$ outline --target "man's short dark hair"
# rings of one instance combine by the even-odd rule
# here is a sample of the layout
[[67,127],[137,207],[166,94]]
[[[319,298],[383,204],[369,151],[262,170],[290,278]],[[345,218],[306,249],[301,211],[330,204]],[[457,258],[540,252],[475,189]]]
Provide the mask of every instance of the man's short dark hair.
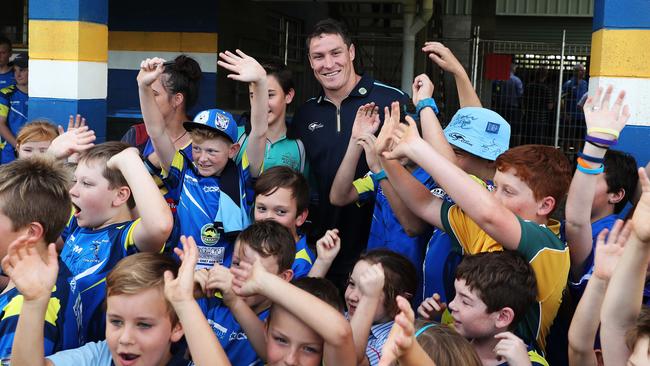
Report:
[[627,153],[615,150],[608,150],[605,155],[604,166],[605,177],[608,188],[608,193],[615,193],[624,189],[624,196],[622,200],[615,205],[614,213],[620,213],[631,198],[635,192],[638,180],[637,164],[635,158],[631,155]]
[[507,250],[498,252],[486,252],[464,257],[457,269],[456,276],[457,281],[463,279],[470,290],[476,292],[477,296],[486,304],[488,314],[507,307],[511,308],[514,313],[514,318],[509,328],[514,328],[534,303],[537,295],[537,285],[534,271],[527,261],[517,252]]
[[341,36],[348,49],[352,43],[350,36],[346,27],[343,23],[338,21],[330,18],[319,21],[318,23],[317,23],[307,37],[306,42],[307,50],[309,50],[310,43],[311,39],[318,37],[322,34],[332,34]]

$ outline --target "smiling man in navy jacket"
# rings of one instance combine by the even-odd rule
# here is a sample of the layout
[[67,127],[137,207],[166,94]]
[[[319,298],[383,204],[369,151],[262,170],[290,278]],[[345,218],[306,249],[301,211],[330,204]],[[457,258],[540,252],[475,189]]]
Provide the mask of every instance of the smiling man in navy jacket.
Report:
[[[379,107],[380,118],[383,122],[383,108],[390,105],[393,101],[399,101],[401,106],[406,106],[409,101],[409,96],[401,90],[381,83],[366,74],[358,75],[354,68],[355,48],[343,24],[330,18],[317,23],[307,39],[309,61],[315,77],[323,88],[317,97],[307,100],[296,112],[291,123],[290,132],[293,138],[300,138],[304,144],[317,187],[312,187],[312,191],[317,192],[319,199],[314,217],[315,231],[318,235],[327,229],[339,228],[342,245],[341,251],[331,269],[328,277],[334,281],[339,288],[343,288],[348,275],[359,254],[366,247],[372,214],[373,205],[358,206],[354,204],[339,208],[332,206],[329,201],[329,194],[332,183],[347,148],[356,112],[361,105],[373,102]],[[364,158],[360,158],[355,177],[361,177],[369,171]]]

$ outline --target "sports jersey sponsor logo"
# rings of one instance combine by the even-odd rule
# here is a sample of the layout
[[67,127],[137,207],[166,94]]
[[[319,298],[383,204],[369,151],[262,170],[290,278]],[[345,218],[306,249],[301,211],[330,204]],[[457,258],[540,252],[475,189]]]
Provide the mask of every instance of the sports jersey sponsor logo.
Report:
[[213,329],[218,338],[223,339],[225,338],[228,331],[228,329],[210,319],[208,319],[208,323]]
[[317,129],[324,127],[325,126],[321,123],[317,122],[313,122],[308,125],[308,129],[312,132],[316,130]]
[[78,245],[74,245],[73,250],[72,248],[72,252],[79,254],[83,251],[83,248]]
[[247,337],[245,333],[243,332],[231,332],[230,336],[229,337],[229,341],[240,340],[247,340]]
[[218,186],[204,186],[203,189],[205,193],[210,193],[219,192],[220,190]]
[[201,229],[201,239],[204,244],[207,245],[211,246],[216,244],[219,240],[220,236],[220,234],[214,226],[213,223],[206,223]]
[[[73,307],[73,311],[77,325],[78,335],[80,344],[84,344],[85,342],[83,335],[82,329],[83,309],[83,305],[81,299],[80,294],[77,294]],[[74,279],[72,280],[76,283]],[[74,292],[74,289],[71,291]]]

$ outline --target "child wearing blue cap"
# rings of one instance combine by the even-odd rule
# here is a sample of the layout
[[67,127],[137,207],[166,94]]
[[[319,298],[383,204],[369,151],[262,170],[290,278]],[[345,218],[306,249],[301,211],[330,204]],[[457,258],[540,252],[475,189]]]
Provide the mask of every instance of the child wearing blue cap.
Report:
[[[197,268],[211,268],[215,263],[230,266],[236,235],[250,224],[249,214],[253,196],[252,177],[257,176],[263,157],[263,140],[261,148],[250,148],[238,165],[233,159],[239,150],[236,123],[230,113],[217,109],[203,111],[196,115],[193,122],[184,122],[184,127],[192,137],[192,157],[188,157],[183,150],[177,151],[171,138],[167,132],[161,113],[156,106],[156,96],[151,85],[164,70],[164,59],[155,58],[143,60],[137,79],[142,112],[147,130],[161,163],[163,180],[167,188],[178,202],[176,224],[179,228],[177,234],[196,238],[199,254]],[[266,91],[266,75],[254,69],[254,64],[240,63],[236,74],[230,74],[230,78],[253,83],[261,90]],[[266,116],[261,110],[266,110],[267,99],[262,94],[253,107],[258,115]],[[258,167],[249,171],[249,166]]]

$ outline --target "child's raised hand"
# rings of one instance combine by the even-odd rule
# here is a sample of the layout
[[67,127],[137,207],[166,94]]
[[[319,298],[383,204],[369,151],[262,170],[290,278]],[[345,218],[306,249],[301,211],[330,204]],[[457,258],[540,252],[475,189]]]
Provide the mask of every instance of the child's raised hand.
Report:
[[383,152],[391,150],[393,145],[392,138],[394,130],[399,126],[400,116],[400,109],[399,102],[392,102],[390,109],[387,107],[384,108],[384,123],[375,142],[375,148],[377,156],[381,156]]
[[404,297],[397,295],[396,300],[400,312],[396,315],[395,320],[388,337],[382,349],[382,353],[378,366],[387,366],[392,365],[411,348],[415,341],[414,335],[415,331],[414,321],[415,319],[414,313],[409,302]]
[[526,344],[517,336],[510,332],[503,332],[495,335],[494,337],[500,340],[493,350],[499,359],[505,359],[510,366],[526,366],[531,365],[531,363]]
[[24,298],[25,301],[49,301],[50,296],[57,279],[58,271],[58,253],[57,255],[55,244],[50,244],[47,249],[47,259],[42,258],[35,247],[35,241],[26,236],[20,236],[10,244],[7,250],[7,255],[3,258],[1,263],[4,273],[9,276],[18,290]]
[[178,271],[178,275],[174,280],[174,275],[169,271],[164,272],[164,293],[166,298],[172,305],[182,303],[188,301],[194,301],[194,272],[196,264],[198,260],[198,250],[193,237],[189,237],[181,236],[182,250],[178,248],[174,249],[175,253],[181,258],[182,262]]
[[413,104],[417,106],[418,102],[424,99],[432,97],[434,90],[434,85],[430,79],[426,74],[419,74],[414,80],[412,87],[412,98]]
[[135,158],[140,160],[140,154],[138,149],[134,147],[129,147],[114,155],[107,161],[107,167],[110,169],[119,169],[120,162],[126,161],[130,161]]
[[364,273],[362,273],[357,284],[362,295],[363,296],[375,298],[379,298],[383,292],[383,290],[385,279],[384,271],[382,265],[379,263],[371,265]]
[[630,235],[632,228],[631,222],[627,222],[624,226],[622,220],[617,220],[611,230],[605,229],[600,232],[597,238],[597,242],[595,247],[594,260],[594,267],[593,276],[605,281],[609,281],[621,256],[624,251],[624,247]]
[[[84,151],[92,147],[96,138],[94,130],[90,129],[89,126],[82,125],[84,126],[69,128],[67,132],[62,133],[53,140],[48,148],[48,152],[55,156],[57,159],[69,157],[73,154]],[[59,125],[60,131],[62,129]]]
[[339,235],[338,237],[339,230],[335,228],[336,229],[327,230],[323,237],[318,240],[316,244],[317,254],[317,258],[322,261],[329,263],[333,262],[337,255],[340,249],[341,245],[341,241]]
[[86,125],[86,119],[84,118],[79,114],[75,115],[77,116],[69,115],[69,119],[67,128],[65,131],[62,126],[58,125],[58,130],[59,134],[63,134],[64,132],[69,131],[73,129],[79,128]]
[[431,297],[424,299],[417,309],[418,314],[424,319],[429,320],[433,320],[438,317],[442,315],[447,308],[447,304],[440,301],[440,295],[436,293]]
[[378,128],[380,123],[378,111],[378,105],[377,107],[373,101],[372,103],[365,104],[359,107],[356,114],[351,133],[351,139],[356,140],[365,134],[374,134]]
[[648,177],[647,172],[644,168],[640,168],[638,172],[639,178],[639,182],[642,192],[641,196],[638,202],[631,220],[633,224],[633,232],[642,242],[650,244],[650,225],[647,224],[650,222],[650,180]]
[[392,138],[394,143],[392,150],[383,152],[383,156],[387,159],[394,159],[409,158],[409,154],[411,153],[411,147],[417,140],[421,140],[415,121],[410,116],[406,116],[406,120],[408,124],[400,124],[393,132]]
[[194,290],[194,297],[197,298],[208,296],[208,291],[206,287],[209,275],[208,269],[202,268],[204,269],[196,270],[194,272],[194,281],[195,285]]
[[262,66],[254,58],[249,56],[237,48],[236,54],[229,51],[221,52],[219,54],[219,58],[218,65],[232,72],[233,73],[226,76],[231,79],[243,82],[259,82],[266,79],[266,72]]
[[163,62],[164,64],[165,60],[161,58],[156,57],[154,58],[148,58],[142,61],[140,65],[140,70],[137,76],[137,82],[139,86],[149,86],[163,73],[164,69]]
[[236,295],[232,292],[233,283],[232,285],[233,276],[229,269],[217,263],[209,270],[208,280],[206,286],[208,297],[214,296],[215,290],[219,290],[223,297],[225,303],[228,303],[236,298]]
[[376,141],[376,137],[369,133],[367,133],[360,136],[357,140],[357,145],[363,147],[365,154],[367,164],[371,171],[376,172],[380,171],[382,169],[381,164],[376,153],[375,147]]
[[442,69],[453,74],[464,73],[464,69],[462,65],[449,49],[441,43],[437,42],[426,42],[422,48],[422,52],[428,53],[428,57],[434,62]]
[[603,97],[603,88],[598,88],[594,96],[589,96],[583,108],[585,117],[586,124],[588,129],[588,133],[597,137],[613,139],[611,134],[600,132],[589,132],[595,128],[604,128],[614,130],[617,134],[623,129],[630,116],[629,106],[623,104],[625,97],[625,90],[621,91],[611,107],[610,102],[613,89],[613,85],[609,85],[606,90]]
[[258,256],[253,264],[241,260],[237,266],[233,265],[230,269],[233,276],[232,285],[232,291],[239,296],[249,296],[257,294],[262,290],[263,285],[262,283],[264,275],[269,274],[263,266]]

